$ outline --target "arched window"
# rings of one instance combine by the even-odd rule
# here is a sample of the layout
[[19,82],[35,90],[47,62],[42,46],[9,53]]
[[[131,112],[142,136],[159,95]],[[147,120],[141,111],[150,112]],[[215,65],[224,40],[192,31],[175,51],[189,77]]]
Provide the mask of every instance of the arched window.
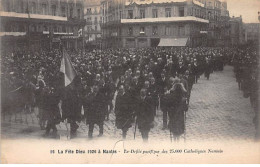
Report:
[[69,13],[69,17],[72,18],[73,16],[73,7],[70,7]]
[[11,12],[11,5],[9,0],[6,0],[6,9],[5,9],[7,12]]
[[66,7],[64,5],[61,9],[61,15],[62,17],[66,17],[67,13],[66,15]]
[[79,9],[77,9],[77,18],[80,19],[81,17],[81,10]]
[[36,3],[34,2],[32,2],[31,7],[31,12],[32,14],[36,14]]
[[53,28],[53,32],[58,32],[57,26],[54,26]]
[[36,25],[32,25],[30,28],[31,33],[32,32],[36,32]]
[[18,31],[21,32],[25,32],[25,28],[23,24],[20,24],[18,27]]
[[51,8],[51,12],[52,16],[56,16],[56,5],[52,5]]
[[48,31],[48,27],[46,25],[44,26],[43,27],[43,31]]
[[19,6],[20,10],[19,11],[20,13],[24,13],[24,5],[23,1],[18,1],[20,2]]
[[47,3],[46,5],[45,3],[41,5],[42,9],[42,13],[43,15],[47,15]]
[[10,24],[6,24],[4,28],[4,31],[7,32],[11,32],[11,28]]
[[62,26],[62,32],[65,33],[66,33],[66,27],[64,26]]

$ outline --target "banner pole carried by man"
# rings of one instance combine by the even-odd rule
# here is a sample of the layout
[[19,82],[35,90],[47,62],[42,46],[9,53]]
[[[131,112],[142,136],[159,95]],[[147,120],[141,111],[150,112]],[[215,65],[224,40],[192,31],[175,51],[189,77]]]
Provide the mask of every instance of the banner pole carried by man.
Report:
[[64,120],[68,131],[70,131],[69,137],[73,139],[76,135],[77,130],[79,126],[78,126],[76,122],[81,120],[82,99],[82,91],[81,78],[80,78],[72,64],[70,57],[66,51],[67,50],[63,49],[63,56],[61,62],[60,70],[64,75],[64,89],[63,93],[61,109],[62,109],[62,120]]

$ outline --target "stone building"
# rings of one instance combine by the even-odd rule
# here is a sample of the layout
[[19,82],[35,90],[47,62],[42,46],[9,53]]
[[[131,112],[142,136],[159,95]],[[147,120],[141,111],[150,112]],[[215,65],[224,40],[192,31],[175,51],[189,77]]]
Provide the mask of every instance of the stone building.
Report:
[[230,46],[231,42],[230,35],[230,27],[231,27],[229,23],[230,18],[228,9],[228,5],[226,0],[222,0],[224,1],[221,1],[221,13],[220,18],[218,22],[220,29],[220,34],[219,39],[218,37],[215,45],[218,46]]
[[76,49],[82,47],[83,44],[82,31],[85,25],[85,21],[83,16],[84,8],[83,0],[0,0],[1,5],[0,14],[1,23],[0,28],[0,34],[2,45],[2,47],[8,47],[12,46],[14,48],[25,47],[36,50],[40,48],[49,48],[47,49],[57,48],[61,46],[61,42],[66,48],[72,48]]
[[207,14],[207,19],[209,20],[208,37],[208,43],[211,47],[212,46],[216,45],[218,39],[220,38],[221,30],[220,24],[219,24],[221,16],[221,1],[219,0],[206,0],[205,3],[206,10]]
[[231,45],[234,46],[245,44],[245,31],[242,19],[242,16],[238,17],[234,17],[234,15],[230,20],[229,22],[230,26],[230,31]]
[[100,47],[101,43],[101,39],[102,33],[101,28],[102,18],[101,11],[102,13],[101,6],[101,1],[99,0],[86,0],[85,3],[85,8],[84,17],[86,21],[85,32],[85,37],[87,44],[87,46],[91,46]]
[[102,22],[103,34],[103,47],[125,47],[132,48],[137,47],[141,48],[145,47],[168,46],[197,46],[206,45],[207,41],[207,37],[206,33],[209,21],[207,20],[206,9],[204,4],[197,0],[133,0],[129,1],[119,0],[104,0],[102,3],[102,14],[103,18]]
[[259,39],[260,25],[259,23],[246,23],[248,24],[244,24],[244,26],[246,33],[245,41],[251,44],[257,44]]

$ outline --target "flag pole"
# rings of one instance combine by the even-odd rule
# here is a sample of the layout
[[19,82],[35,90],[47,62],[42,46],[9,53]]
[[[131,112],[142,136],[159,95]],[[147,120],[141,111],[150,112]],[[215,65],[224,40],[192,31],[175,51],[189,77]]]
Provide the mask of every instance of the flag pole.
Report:
[[136,137],[137,124],[137,118],[135,118],[135,125],[134,129],[135,127],[134,132],[134,141]]

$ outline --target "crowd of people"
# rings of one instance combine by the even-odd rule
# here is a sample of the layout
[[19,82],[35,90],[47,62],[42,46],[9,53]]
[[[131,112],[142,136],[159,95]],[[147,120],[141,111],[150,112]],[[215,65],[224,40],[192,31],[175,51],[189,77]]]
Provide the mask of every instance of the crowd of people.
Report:
[[[39,108],[39,112],[40,126],[46,130],[45,136],[50,136],[50,131],[53,130],[52,135],[56,137],[57,133],[56,125],[62,121],[65,121],[70,124],[70,136],[75,138],[78,127],[77,121],[85,120],[89,127],[88,137],[92,138],[95,123],[99,126],[99,136],[103,136],[103,127],[104,121],[109,119],[110,112],[114,110],[116,118],[115,126],[122,131],[123,138],[126,138],[128,129],[132,126],[138,127],[144,141],[148,140],[149,132],[154,126],[154,118],[160,109],[163,113],[163,129],[169,129],[174,138],[178,140],[185,130],[185,114],[188,110],[190,96],[193,85],[197,83],[199,78],[203,75],[208,79],[213,71],[222,71],[225,64],[230,64],[234,63],[237,79],[243,90],[247,90],[247,79],[241,79],[241,63],[248,67],[246,60],[250,60],[256,62],[255,52],[251,50],[244,50],[225,48],[210,48],[202,47],[196,48],[178,47],[180,48],[171,48],[118,49],[96,50],[89,52],[72,52],[68,51],[71,61],[77,72],[77,76],[69,86],[64,87],[64,81],[63,74],[59,71],[61,59],[63,54],[61,50],[29,52],[21,51],[3,53],[2,60],[2,88],[8,95],[8,91],[16,90],[20,85],[34,85],[32,94],[35,96],[35,106]],[[251,93],[249,98],[254,99],[254,95]],[[251,69],[250,74],[255,75]],[[82,109],[84,109],[84,113],[82,116]]]
[[259,58],[257,51],[251,48],[245,48],[241,49],[237,49],[232,60],[234,67],[234,71],[237,83],[238,83],[238,89],[242,91],[243,93],[243,97],[251,99],[250,100],[250,102],[252,107],[255,112],[256,113],[254,118],[253,121],[256,127],[260,126],[259,125],[259,93],[260,95],[259,88],[259,68],[258,64]]

